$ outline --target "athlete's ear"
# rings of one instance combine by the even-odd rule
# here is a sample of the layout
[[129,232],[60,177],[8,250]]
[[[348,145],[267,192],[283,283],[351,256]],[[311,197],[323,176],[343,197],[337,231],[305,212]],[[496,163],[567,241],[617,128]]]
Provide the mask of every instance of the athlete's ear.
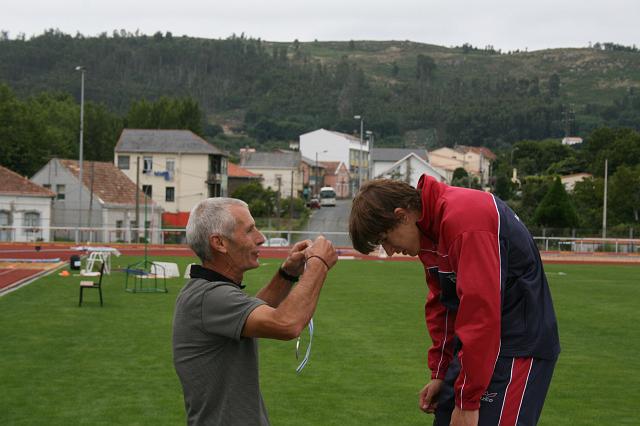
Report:
[[408,217],[408,212],[406,209],[398,207],[394,209],[394,214],[398,221],[402,223],[407,223]]
[[214,250],[219,252],[226,253],[227,251],[226,241],[224,237],[220,235],[216,234],[213,234],[209,236],[209,241],[210,247]]

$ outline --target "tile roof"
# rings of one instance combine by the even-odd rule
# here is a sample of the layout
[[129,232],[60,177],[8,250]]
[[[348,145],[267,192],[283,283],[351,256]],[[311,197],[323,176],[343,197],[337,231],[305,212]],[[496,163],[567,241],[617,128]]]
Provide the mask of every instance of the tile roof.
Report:
[[0,188],[0,194],[5,195],[20,195],[42,197],[55,197],[56,194],[50,190],[43,187],[31,181],[27,178],[7,168],[0,166],[0,182],[2,182],[2,186]]
[[253,178],[258,178],[261,176],[243,168],[236,164],[229,162],[228,165],[228,177]]
[[300,152],[254,152],[252,153],[247,153],[241,157],[241,166],[245,168],[259,169],[260,168],[295,168],[299,167],[301,160]]
[[115,152],[165,153],[202,154],[210,154],[227,155],[225,153],[199,136],[188,130],[167,130],[145,129],[124,129],[121,134],[115,148]]
[[485,147],[477,147],[461,145],[459,145],[455,147],[458,151],[466,153],[466,152],[470,151],[475,153],[478,154],[482,153],[484,157],[489,159],[494,160],[497,158],[495,154],[489,149]]
[[[111,162],[105,162],[83,161],[83,183],[86,189],[90,190],[92,186],[91,181],[93,172],[93,193],[105,203],[110,204],[120,204],[135,205],[136,201],[136,191],[138,194],[140,204],[144,204],[145,194],[141,191],[137,190],[135,183],[130,180],[126,175]],[[77,160],[59,159],[60,164],[68,170],[77,178],[79,177],[79,165]],[[146,201],[152,203],[151,198]]]
[[403,158],[412,153],[416,154],[419,157],[424,160],[428,159],[427,158],[426,149],[395,148],[373,148],[372,155],[373,161],[397,161]]

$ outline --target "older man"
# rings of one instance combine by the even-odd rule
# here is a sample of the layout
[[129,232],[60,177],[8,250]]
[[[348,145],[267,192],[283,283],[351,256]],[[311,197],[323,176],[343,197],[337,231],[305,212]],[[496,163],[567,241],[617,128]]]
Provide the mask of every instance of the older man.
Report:
[[202,266],[194,265],[191,270],[191,278],[178,295],[173,326],[173,343],[174,365],[183,387],[188,425],[269,425],[268,416],[259,387],[257,338],[292,339],[298,336],[310,320],[315,310],[321,289],[329,269],[337,262],[337,254],[330,241],[320,236],[312,244],[309,240],[296,243],[272,280],[252,298],[243,291],[243,275],[247,271],[258,267],[259,247],[266,240],[257,228],[245,201],[229,198],[210,198],[200,202],[192,210],[187,227],[187,242],[202,262]]

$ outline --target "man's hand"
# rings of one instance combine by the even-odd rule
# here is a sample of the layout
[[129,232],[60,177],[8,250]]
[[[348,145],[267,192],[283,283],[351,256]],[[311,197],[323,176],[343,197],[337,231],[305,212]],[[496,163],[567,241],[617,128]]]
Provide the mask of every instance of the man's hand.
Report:
[[450,426],[477,426],[479,419],[479,410],[462,410],[456,406],[452,414],[451,419]]
[[304,240],[296,243],[291,249],[287,257],[282,265],[282,269],[288,274],[296,277],[301,275],[303,273],[304,267],[305,258],[304,251],[313,244],[310,240]]
[[328,269],[330,269],[337,263],[338,257],[337,253],[331,241],[326,239],[324,236],[318,236],[313,243],[314,244],[309,245],[305,251],[304,256],[305,260],[315,256],[316,257],[320,257],[324,262]]
[[434,413],[438,405],[437,401],[438,397],[443,381],[444,380],[438,379],[433,379],[420,391],[419,400],[419,408],[423,411],[430,414]]

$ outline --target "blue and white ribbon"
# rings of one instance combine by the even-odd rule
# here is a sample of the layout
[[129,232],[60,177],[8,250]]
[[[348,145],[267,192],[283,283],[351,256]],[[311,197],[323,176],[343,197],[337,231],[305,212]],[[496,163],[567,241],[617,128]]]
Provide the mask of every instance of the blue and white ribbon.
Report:
[[[312,317],[308,325],[309,333],[309,341],[304,358],[295,371],[299,374],[304,369],[308,362],[310,356],[313,338],[314,326],[313,318]],[[296,344],[296,359],[299,359],[299,349],[300,345],[301,337],[298,337]]]

